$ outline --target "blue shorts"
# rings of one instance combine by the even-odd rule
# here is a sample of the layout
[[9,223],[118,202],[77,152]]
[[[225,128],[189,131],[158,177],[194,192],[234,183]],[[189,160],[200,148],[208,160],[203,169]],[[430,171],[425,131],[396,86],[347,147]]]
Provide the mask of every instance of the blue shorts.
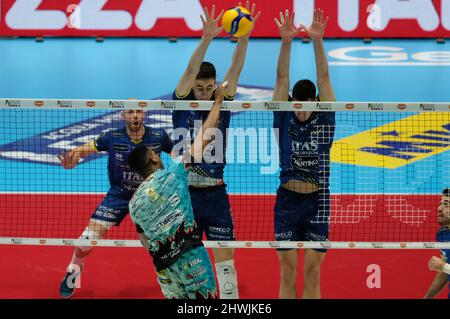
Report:
[[[329,231],[330,201],[330,197],[329,192],[320,191],[308,194],[302,194],[290,191],[280,186],[278,189],[275,206],[274,222],[275,240],[280,241],[328,241]],[[320,252],[326,252],[326,249],[313,249]],[[282,251],[287,249],[278,249]]]
[[190,195],[195,218],[200,236],[205,232],[208,240],[235,240],[233,218],[228,195],[226,191],[226,185],[220,185],[203,188],[189,187]]
[[158,282],[166,299],[211,299],[216,298],[216,282],[211,262],[205,246],[201,246],[185,252],[170,266],[158,272],[157,273]]
[[113,195],[109,193],[107,194],[91,216],[91,219],[99,220],[103,221],[112,222],[117,226],[119,225],[129,212],[128,203],[129,205],[129,199],[123,199]]

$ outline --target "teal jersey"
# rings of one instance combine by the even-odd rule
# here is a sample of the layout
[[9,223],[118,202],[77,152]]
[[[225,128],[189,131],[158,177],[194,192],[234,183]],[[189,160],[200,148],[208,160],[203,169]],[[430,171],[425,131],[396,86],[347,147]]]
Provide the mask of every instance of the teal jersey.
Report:
[[135,224],[141,227],[149,241],[150,247],[149,249],[156,267],[157,271],[167,268],[175,262],[183,252],[202,245],[201,240],[196,231],[196,225],[192,208],[188,186],[188,177],[183,163],[172,158],[167,168],[158,170],[150,176],[139,186],[129,204],[130,215]]

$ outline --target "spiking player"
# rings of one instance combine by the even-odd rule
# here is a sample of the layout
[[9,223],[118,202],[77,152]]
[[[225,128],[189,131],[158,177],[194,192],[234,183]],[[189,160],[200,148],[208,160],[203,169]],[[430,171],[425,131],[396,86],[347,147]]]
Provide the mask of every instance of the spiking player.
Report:
[[204,133],[211,129],[216,129],[219,122],[220,110],[224,97],[225,82],[216,89],[215,102],[189,150],[184,155],[183,162],[172,160],[166,169],[163,165],[162,161],[156,153],[147,147],[135,149],[130,155],[128,159],[129,166],[141,176],[144,180],[129,203],[131,218],[144,232],[157,274],[160,286],[165,297],[169,299],[191,299],[212,298],[216,297],[216,284],[211,262],[207,251],[201,242],[201,234],[197,231],[188,188],[188,172],[192,167],[193,160],[202,161],[204,147],[211,141],[204,137]]
[[[82,233],[80,239],[102,239],[113,225],[118,226],[128,213],[128,203],[141,181],[138,175],[129,168],[127,162],[128,155],[134,148],[145,145],[153,149],[157,155],[163,152],[170,153],[173,145],[165,130],[153,128],[144,125],[145,112],[141,110],[123,110],[121,116],[125,123],[123,127],[105,132],[100,135],[94,140],[87,143],[59,156],[62,166],[66,169],[71,169],[77,165],[81,159],[97,152],[108,152],[108,173],[110,184],[110,189],[91,217],[89,224]],[[74,294],[76,286],[74,280],[81,272],[85,258],[92,252],[93,246],[87,247],[76,247],[64,278],[60,286],[60,295],[64,298],[70,298]]]
[[[444,289],[446,284],[448,284],[448,299],[450,299],[450,264],[448,263],[450,256],[450,249],[443,249],[441,252],[441,258],[434,256],[430,259],[428,265],[430,270],[433,270],[438,272],[425,296],[426,299],[431,299],[436,297]],[[446,188],[443,191],[438,211],[438,221],[440,228],[437,234],[437,242],[450,242],[450,189]]]
[[[230,112],[221,112],[218,126],[222,139],[217,137],[208,147],[208,153],[213,156],[192,166],[189,172],[189,189],[194,213],[198,226],[198,230],[201,234],[205,232],[208,240],[234,240],[234,228],[229,200],[223,177],[225,163],[226,131],[230,123]],[[213,64],[203,61],[207,50],[212,41],[223,29],[217,25],[223,14],[223,10],[215,19],[215,6],[212,6],[211,15],[205,7],[205,19],[202,15],[203,35],[199,44],[194,52],[184,73],[177,86],[173,96],[173,100],[211,100],[215,99],[216,79],[216,70]],[[234,249],[225,248],[223,249],[213,249],[220,294],[220,299],[238,299],[237,277],[234,262]],[[173,111],[172,117],[174,129],[182,129],[188,134],[174,136],[175,145],[184,140],[185,146],[181,153],[187,148],[195,137],[195,123],[204,121],[208,115],[208,111]],[[239,38],[232,62],[224,80],[229,83],[225,93],[225,100],[233,100],[237,90],[238,80],[244,64],[251,29],[247,35]],[[260,14],[255,14],[255,4],[251,11],[253,26]],[[249,10],[249,1],[245,5]]]
[[[330,197],[329,190],[330,158],[330,149],[333,141],[335,128],[335,112],[274,112],[274,128],[279,130],[279,144],[281,173],[280,178],[281,184],[277,192],[274,221],[275,227],[275,239],[279,241],[327,241],[329,230]],[[297,28],[293,25],[294,13],[290,18],[288,10],[280,14],[280,22],[275,18],[282,41],[278,64],[276,85],[272,101],[332,101],[336,100],[330,79],[327,60],[322,38],[328,19],[323,20],[323,10],[315,10],[312,26],[308,28],[304,26]],[[290,80],[289,68],[292,41],[301,31],[305,31],[313,42],[315,54],[317,79],[319,93],[316,97],[316,87],[311,80],[300,80],[294,86],[291,98],[289,94]],[[320,269],[325,256],[325,250],[318,249],[314,250],[305,249],[304,262],[304,277],[303,298],[320,298]],[[280,250],[278,252],[280,263],[281,277],[279,298],[297,298],[297,278],[298,256],[297,250]]]

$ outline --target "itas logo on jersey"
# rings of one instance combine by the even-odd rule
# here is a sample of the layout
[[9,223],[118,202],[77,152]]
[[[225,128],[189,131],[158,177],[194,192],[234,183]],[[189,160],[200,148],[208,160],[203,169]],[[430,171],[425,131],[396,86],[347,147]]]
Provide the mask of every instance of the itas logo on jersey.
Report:
[[341,139],[333,144],[331,155],[331,160],[334,162],[355,165],[389,168],[393,169],[437,155],[450,149],[450,113],[424,113],[412,116]]

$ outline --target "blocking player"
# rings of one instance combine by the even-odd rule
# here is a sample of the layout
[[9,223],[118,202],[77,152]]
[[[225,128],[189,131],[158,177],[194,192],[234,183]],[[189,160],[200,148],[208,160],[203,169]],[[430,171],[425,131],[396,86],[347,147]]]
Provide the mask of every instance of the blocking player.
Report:
[[[448,262],[450,255],[450,249],[443,249],[441,252],[441,258],[434,256],[429,260],[428,266],[430,270],[438,272],[424,297],[427,299],[433,299],[448,285],[449,292],[448,293],[448,297],[450,300],[450,265]],[[437,234],[437,242],[450,242],[450,189],[446,188],[443,192],[438,210],[438,221],[440,228]]]
[[[330,196],[329,191],[330,157],[330,149],[333,141],[335,128],[335,112],[305,112],[274,112],[274,128],[279,131],[280,172],[280,187],[278,188],[274,213],[275,239],[279,241],[327,241],[329,230]],[[323,19],[323,11],[319,9],[314,12],[313,24],[309,27],[301,26],[297,28],[293,25],[294,15],[290,16],[288,10],[280,14],[280,20],[275,18],[282,42],[278,63],[276,85],[273,96],[273,101],[336,101],[331,83],[327,60],[322,37],[329,18]],[[290,83],[290,53],[293,39],[302,31],[306,32],[312,40],[315,54],[318,94],[314,83],[306,78],[295,83],[291,97],[289,93]],[[326,250],[320,249],[305,249],[304,258],[304,277],[303,298],[320,298],[320,271]],[[280,250],[278,252],[280,264],[281,277],[279,293],[279,298],[297,298],[297,280],[298,254],[297,250]]]
[[[234,227],[230,205],[223,174],[226,163],[225,159],[227,131],[230,123],[230,111],[220,112],[219,127],[221,138],[216,137],[209,145],[207,153],[214,154],[191,166],[188,176],[190,195],[199,233],[205,232],[207,240],[235,240]],[[205,17],[201,17],[203,25],[203,35],[187,66],[179,82],[173,95],[173,100],[214,100],[216,87],[216,69],[212,63],[203,61],[207,50],[212,41],[223,29],[217,25],[223,14],[223,10],[215,19],[215,5],[210,12],[205,7]],[[234,249],[227,248],[213,249],[215,264],[221,299],[235,299],[239,298],[237,278],[234,261]],[[185,146],[180,150],[180,155],[188,148],[191,142],[195,137],[196,126],[204,122],[208,115],[208,111],[173,111],[172,116],[174,131],[175,150],[180,144]],[[233,57],[231,65],[223,80],[229,82],[224,94],[225,100],[233,100],[237,90],[238,80],[244,65],[250,33],[245,36],[239,38]],[[251,11],[253,23],[252,29],[260,14],[259,11],[255,16],[255,5],[253,5]],[[183,134],[177,133],[181,127]],[[249,10],[249,1],[245,5]]]
[[[87,226],[79,239],[90,239],[97,240],[103,238],[112,226],[118,226],[128,213],[128,203],[141,181],[140,177],[130,169],[127,163],[128,154],[135,148],[144,145],[153,149],[158,156],[162,151],[170,154],[173,145],[165,130],[144,126],[145,111],[141,110],[125,110],[120,113],[124,123],[123,127],[102,133],[96,139],[74,149],[59,156],[62,166],[66,169],[73,169],[81,159],[98,152],[108,152],[108,172],[110,188],[105,197],[93,213]],[[72,297],[75,291],[74,274],[79,277],[85,258],[92,252],[93,246],[87,247],[76,247],[66,273],[60,285],[60,295],[63,299]]]
[[143,230],[154,264],[162,291],[165,297],[169,299],[191,299],[212,298],[216,297],[216,285],[213,269],[208,253],[201,240],[201,235],[198,231],[189,194],[188,181],[188,172],[192,167],[193,161],[202,159],[205,146],[209,143],[210,139],[204,137],[208,130],[217,128],[219,122],[220,110],[224,97],[226,82],[216,90],[213,106],[189,150],[184,155],[182,161],[173,159],[166,169],[157,154],[148,147],[135,149],[130,155],[128,159],[129,166],[141,176],[144,180],[129,203],[131,217],[138,227]]

